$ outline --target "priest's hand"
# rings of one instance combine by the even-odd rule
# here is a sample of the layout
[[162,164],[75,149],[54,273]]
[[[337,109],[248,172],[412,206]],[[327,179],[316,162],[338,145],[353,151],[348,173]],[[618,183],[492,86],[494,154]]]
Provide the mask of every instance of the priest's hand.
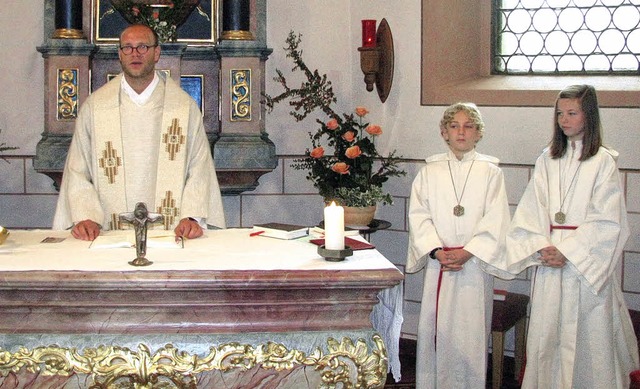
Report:
[[174,231],[176,236],[184,238],[191,239],[197,238],[203,235],[203,231],[202,227],[198,223],[198,222],[192,219],[188,218],[182,218]]
[[539,251],[541,263],[545,266],[557,268],[561,268],[565,266],[567,259],[555,246],[551,246],[544,248]]
[[436,257],[439,261],[442,267],[442,271],[459,271],[463,269],[464,265],[473,255],[469,252],[463,249],[455,249],[447,251],[440,250],[436,252]]
[[93,241],[99,236],[100,230],[100,225],[92,220],[87,219],[77,223],[73,226],[71,231],[72,235],[77,239],[89,241]]

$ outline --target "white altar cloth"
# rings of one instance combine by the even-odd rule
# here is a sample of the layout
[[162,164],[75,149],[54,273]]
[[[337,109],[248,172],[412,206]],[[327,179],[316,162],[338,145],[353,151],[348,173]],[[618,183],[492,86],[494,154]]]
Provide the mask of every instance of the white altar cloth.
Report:
[[[206,230],[204,237],[185,241],[182,249],[153,247],[154,236],[166,242],[167,231],[149,230],[146,257],[154,263],[145,267],[134,267],[127,263],[137,255],[134,247],[101,248],[99,244],[78,240],[72,237],[69,230],[12,230],[6,242],[0,246],[0,271],[33,271],[37,270],[98,272],[105,271],[227,270],[371,270],[396,268],[393,264],[375,249],[354,251],[353,255],[340,262],[325,261],[317,252],[318,246],[309,242],[309,237],[290,240],[283,240],[259,236],[249,236],[251,229]],[[396,381],[400,381],[399,341],[402,322],[403,289],[401,284],[379,293],[378,297],[380,301],[371,314],[372,325],[383,338],[387,348],[390,369]],[[135,241],[133,230],[101,231],[106,238],[104,242]]]
[[[325,270],[364,270],[393,268],[395,266],[375,249],[354,251],[353,255],[340,262],[327,262],[317,252],[317,246],[308,242],[308,238],[285,240],[259,236],[249,237],[251,229],[225,229],[223,230],[208,230],[203,237],[185,241],[183,249],[154,248],[152,242],[148,244],[146,258],[154,262],[150,267],[134,267],[127,263],[136,257],[135,248],[90,248],[91,242],[78,240],[72,237],[69,231],[39,230],[26,231],[20,230],[12,230],[6,242],[0,246],[0,270],[7,271],[49,270],[57,271],[138,271],[175,270]],[[122,236],[124,241],[133,237],[134,230],[103,231],[101,233],[108,237]],[[155,235],[167,235],[166,231],[149,230],[149,243]],[[45,238],[65,238],[60,242],[42,243]],[[34,251],[43,254],[34,256]]]

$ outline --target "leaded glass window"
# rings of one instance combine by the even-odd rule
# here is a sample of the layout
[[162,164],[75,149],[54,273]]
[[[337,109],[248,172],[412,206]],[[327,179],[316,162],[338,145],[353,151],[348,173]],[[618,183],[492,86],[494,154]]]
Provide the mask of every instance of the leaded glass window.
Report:
[[640,74],[640,0],[493,0],[493,74]]

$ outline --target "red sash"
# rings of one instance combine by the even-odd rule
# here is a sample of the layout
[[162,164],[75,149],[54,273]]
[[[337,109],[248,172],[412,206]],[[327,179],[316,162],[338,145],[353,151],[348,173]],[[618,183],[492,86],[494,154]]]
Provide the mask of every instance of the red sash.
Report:
[[[435,328],[437,334],[437,330],[439,303],[439,298],[443,272],[441,268],[439,274],[437,286],[436,303]],[[462,249],[465,247],[463,246],[460,246],[456,247],[443,247],[443,251],[449,251],[458,249]],[[434,344],[435,342],[435,335],[434,337]]]
[[575,230],[579,227],[577,226],[573,226],[555,225],[550,225],[550,232],[553,232],[553,230]]

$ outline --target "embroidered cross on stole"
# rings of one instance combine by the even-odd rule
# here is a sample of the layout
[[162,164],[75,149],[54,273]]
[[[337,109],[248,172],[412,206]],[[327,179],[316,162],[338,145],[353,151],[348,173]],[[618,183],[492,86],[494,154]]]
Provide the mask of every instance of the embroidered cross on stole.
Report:
[[[189,104],[172,97],[170,90],[165,90],[165,102],[162,117],[162,130],[160,136],[160,151],[157,157],[156,188],[149,188],[155,191],[155,204],[148,206],[164,216],[164,229],[171,229],[180,219],[180,205],[185,180],[186,158],[186,137],[189,114]],[[109,229],[121,229],[119,214],[132,211],[127,208],[125,181],[126,162],[123,158],[121,127],[113,123],[120,123],[119,94],[120,80],[115,80],[109,83],[109,87],[114,87],[114,93],[108,94],[109,98],[95,104],[101,108],[94,111],[95,135],[95,142],[98,170],[97,175],[100,198],[105,213],[108,217]]]

